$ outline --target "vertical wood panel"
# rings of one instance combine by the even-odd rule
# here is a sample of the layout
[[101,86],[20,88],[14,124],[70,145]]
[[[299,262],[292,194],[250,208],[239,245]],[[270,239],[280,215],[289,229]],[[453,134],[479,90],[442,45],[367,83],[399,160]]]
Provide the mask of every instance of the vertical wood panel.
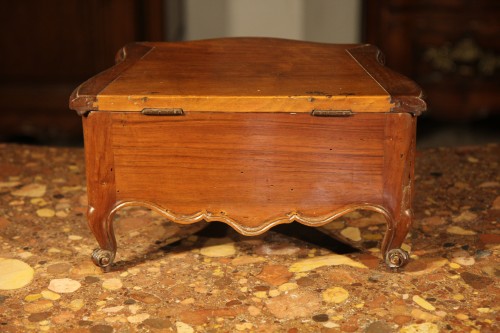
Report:
[[298,211],[305,215],[318,216],[329,213],[343,205],[363,202],[382,204],[382,185],[383,149],[385,114],[358,115],[346,118],[313,117],[307,114],[291,114],[209,113],[204,112],[177,117],[148,117],[135,113],[113,113],[113,124],[117,198],[121,200],[142,200],[154,203],[179,214],[191,214],[204,210],[215,212],[224,211],[229,216],[249,226],[256,226],[274,217]]

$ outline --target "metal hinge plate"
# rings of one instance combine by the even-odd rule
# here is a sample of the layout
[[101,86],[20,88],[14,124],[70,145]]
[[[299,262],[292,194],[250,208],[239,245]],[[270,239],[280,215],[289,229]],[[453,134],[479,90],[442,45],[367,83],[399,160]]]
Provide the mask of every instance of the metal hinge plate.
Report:
[[184,113],[183,109],[179,108],[146,108],[141,111],[142,115],[155,116],[179,116],[184,115]]
[[311,114],[312,116],[321,117],[346,117],[354,115],[354,113],[350,110],[313,110]]

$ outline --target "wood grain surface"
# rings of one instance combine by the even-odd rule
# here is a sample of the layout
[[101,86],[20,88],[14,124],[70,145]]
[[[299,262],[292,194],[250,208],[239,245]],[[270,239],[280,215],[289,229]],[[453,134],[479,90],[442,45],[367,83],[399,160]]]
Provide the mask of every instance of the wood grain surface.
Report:
[[137,113],[114,113],[112,128],[117,200],[140,200],[155,203],[181,215],[189,215],[201,211],[226,215],[246,226],[255,227],[268,221],[295,212],[312,217],[328,214],[337,208],[352,203],[368,202],[375,204],[382,204],[384,149],[384,129],[387,116],[382,114],[359,115],[345,118],[320,118],[305,114],[192,113],[179,117],[147,117]]
[[172,43],[140,43],[130,44],[120,51],[116,67],[84,83],[74,92],[70,101],[71,107],[81,114],[94,110],[117,111],[140,111],[146,108],[181,108],[187,111],[212,112],[308,112],[314,110],[350,110],[354,112],[409,112],[420,113],[423,109],[420,89],[409,80],[385,68],[380,61],[380,52],[375,47],[367,45],[336,45],[268,38],[228,38],[222,39]]

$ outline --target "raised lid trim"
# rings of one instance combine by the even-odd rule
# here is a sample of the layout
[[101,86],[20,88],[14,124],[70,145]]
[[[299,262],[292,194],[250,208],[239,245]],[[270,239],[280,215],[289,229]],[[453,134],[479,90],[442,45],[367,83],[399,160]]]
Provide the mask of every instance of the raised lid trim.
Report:
[[140,59],[153,49],[153,47],[140,43],[131,43],[121,48],[117,53],[115,59],[115,65],[84,82],[75,89],[72,93],[69,100],[69,105],[70,109],[75,110],[79,115],[83,115],[91,111],[99,110],[97,101],[98,95],[102,91],[118,77]]
[[427,109],[426,104],[423,98],[423,93],[421,89],[416,83],[405,76],[396,72],[385,66],[385,58],[382,52],[377,47],[367,44],[361,46],[346,50],[366,71],[375,80],[384,88],[391,97],[391,101],[394,105],[390,112],[407,112],[415,115],[419,115]]

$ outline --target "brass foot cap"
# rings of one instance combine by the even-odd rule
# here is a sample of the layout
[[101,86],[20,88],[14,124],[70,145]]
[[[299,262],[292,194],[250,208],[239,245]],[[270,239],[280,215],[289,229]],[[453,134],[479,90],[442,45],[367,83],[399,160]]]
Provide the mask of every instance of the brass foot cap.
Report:
[[409,260],[409,256],[408,252],[402,249],[399,248],[388,250],[385,256],[385,261],[388,267],[391,268],[399,268],[404,266]]
[[114,258],[114,254],[110,251],[106,250],[103,250],[98,248],[94,250],[91,257],[95,265],[96,265],[102,268],[106,268],[112,264]]

